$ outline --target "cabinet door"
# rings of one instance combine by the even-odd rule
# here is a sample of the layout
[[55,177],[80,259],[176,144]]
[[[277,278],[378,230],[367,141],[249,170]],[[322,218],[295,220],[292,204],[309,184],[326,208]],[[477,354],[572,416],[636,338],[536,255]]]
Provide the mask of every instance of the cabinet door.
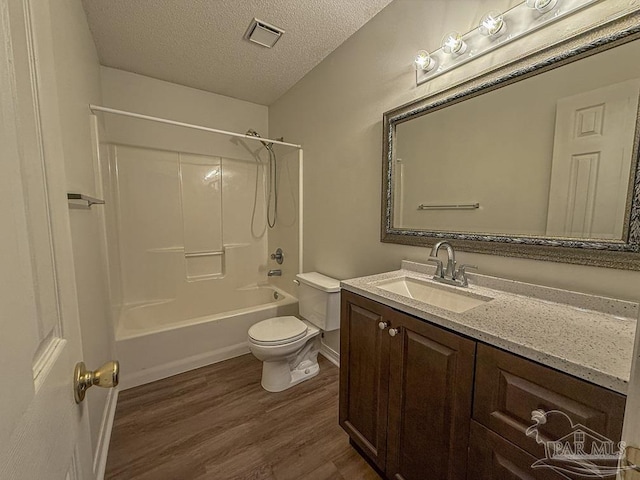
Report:
[[391,319],[391,328],[400,330],[395,337],[390,337],[389,418],[387,472],[389,479],[406,480],[460,480],[466,478],[466,463],[472,400],[472,390],[475,348],[475,342],[395,311]]
[[551,470],[542,468],[533,469],[532,465],[537,459],[479,424],[472,421],[471,426],[471,434],[469,443],[468,480],[567,480],[567,477],[556,473]]
[[391,310],[378,303],[342,290],[341,329],[340,408],[339,415],[339,423],[359,448],[380,470],[384,470],[386,461],[388,385],[388,358],[389,336],[386,330],[379,329],[379,323],[387,321],[386,316]]

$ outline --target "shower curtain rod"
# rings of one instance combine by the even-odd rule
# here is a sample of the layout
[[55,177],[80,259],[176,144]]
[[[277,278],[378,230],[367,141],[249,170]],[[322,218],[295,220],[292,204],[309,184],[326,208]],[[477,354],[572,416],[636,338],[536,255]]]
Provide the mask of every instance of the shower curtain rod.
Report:
[[277,140],[272,140],[267,138],[259,137],[216,129],[198,125],[180,122],[172,120],[147,115],[90,104],[89,107],[92,112],[101,112],[125,116],[177,126],[203,131],[227,135],[257,141],[293,147],[295,148],[302,149],[301,145],[289,143]]

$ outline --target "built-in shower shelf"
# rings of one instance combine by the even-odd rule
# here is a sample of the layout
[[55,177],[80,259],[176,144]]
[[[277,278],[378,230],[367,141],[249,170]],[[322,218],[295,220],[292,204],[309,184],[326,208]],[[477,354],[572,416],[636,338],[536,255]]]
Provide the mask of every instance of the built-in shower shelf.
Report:
[[241,248],[248,247],[252,245],[249,243],[225,243],[224,245],[224,249]]
[[183,253],[184,251],[184,247],[179,246],[175,246],[173,247],[164,247],[148,249],[147,252],[152,253]]
[[224,251],[199,251],[197,252],[189,252],[185,253],[185,257],[189,258],[192,257],[200,257],[213,256],[217,256],[224,255]]
[[88,208],[95,204],[105,204],[105,201],[100,199],[83,194],[79,193],[67,193],[67,198],[71,205],[87,207]]

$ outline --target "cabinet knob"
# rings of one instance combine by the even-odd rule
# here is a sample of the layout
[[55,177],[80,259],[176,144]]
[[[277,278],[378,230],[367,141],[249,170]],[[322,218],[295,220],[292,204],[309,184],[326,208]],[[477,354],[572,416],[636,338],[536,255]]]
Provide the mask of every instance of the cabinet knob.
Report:
[[399,332],[400,334],[400,329],[398,328],[392,328],[390,329],[389,330],[389,334],[391,337],[395,337]]
[[531,420],[535,422],[539,425],[548,423],[547,422],[546,413],[543,409],[536,409],[531,412]]
[[390,325],[386,322],[382,321],[380,322],[379,322],[378,326],[380,330],[384,330]]

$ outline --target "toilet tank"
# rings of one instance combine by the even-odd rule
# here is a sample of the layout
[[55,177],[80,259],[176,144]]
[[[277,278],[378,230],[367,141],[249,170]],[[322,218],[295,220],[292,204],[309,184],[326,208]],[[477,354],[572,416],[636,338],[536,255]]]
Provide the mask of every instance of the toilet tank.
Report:
[[340,281],[326,276],[316,272],[311,272],[295,275],[299,282],[298,295],[300,316],[304,319],[312,323],[322,330],[327,331],[336,330],[340,328]]

